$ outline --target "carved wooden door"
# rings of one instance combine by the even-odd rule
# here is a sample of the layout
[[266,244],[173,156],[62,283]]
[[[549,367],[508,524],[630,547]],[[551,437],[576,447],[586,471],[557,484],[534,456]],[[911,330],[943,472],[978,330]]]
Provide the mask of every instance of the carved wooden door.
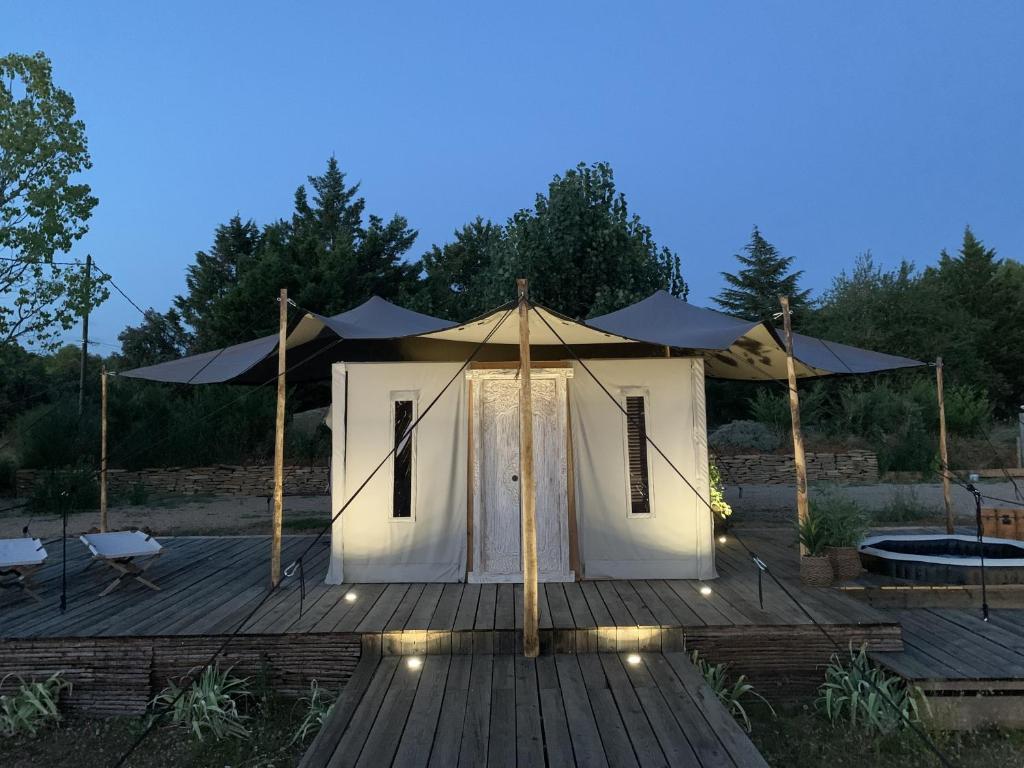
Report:
[[[521,547],[518,378],[506,377],[479,378],[474,394],[476,499],[475,522],[476,554],[475,577],[486,580],[521,581]],[[567,531],[565,427],[565,376],[543,377],[535,373],[532,383],[534,434],[534,470],[536,493],[538,568],[541,579],[558,579],[569,577]]]

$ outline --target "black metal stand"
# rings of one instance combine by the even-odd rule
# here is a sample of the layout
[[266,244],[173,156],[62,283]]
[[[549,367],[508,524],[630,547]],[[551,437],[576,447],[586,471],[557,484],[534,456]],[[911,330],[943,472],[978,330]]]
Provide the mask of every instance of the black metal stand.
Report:
[[980,574],[982,593],[982,609],[983,621],[989,622],[989,608],[987,600],[986,576],[984,554],[983,528],[982,523],[982,494],[973,484],[968,483],[966,487],[972,494],[975,500],[976,514],[976,534],[977,538],[980,562]]
[[67,538],[68,508],[69,505],[66,492],[61,494],[62,504],[62,559],[60,609],[61,613],[65,612],[67,604],[67,582],[66,578],[67,562],[67,556],[66,552]]

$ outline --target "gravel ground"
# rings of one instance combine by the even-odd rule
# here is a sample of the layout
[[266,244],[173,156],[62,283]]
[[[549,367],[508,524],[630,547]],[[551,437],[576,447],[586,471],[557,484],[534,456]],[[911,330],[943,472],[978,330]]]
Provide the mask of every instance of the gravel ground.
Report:
[[[271,510],[266,496],[234,497],[193,497],[183,496],[155,500],[147,505],[113,507],[109,511],[111,528],[147,528],[157,535],[196,535],[257,534],[270,532]],[[725,487],[726,499],[734,507],[736,523],[790,523],[795,505],[795,487],[790,485],[739,485]],[[921,508],[923,521],[943,517],[942,485],[937,484],[888,484],[843,486],[842,490],[870,511],[877,512],[900,500]],[[329,496],[285,497],[285,529],[313,531],[327,522],[329,515]],[[21,536],[23,527],[30,518],[26,509],[0,515],[0,538]],[[60,535],[61,519],[56,515],[38,515],[31,518],[31,534],[45,539]],[[966,490],[953,485],[953,498],[958,518],[964,523],[974,518],[974,500]],[[98,514],[94,511],[74,513],[69,519],[69,532],[78,535],[98,526]],[[977,486],[986,494],[1007,499],[1015,499],[1014,487],[1008,482],[981,481]],[[828,486],[812,485],[810,491],[812,497]],[[10,506],[19,500],[5,500],[0,506]],[[1000,506],[995,502],[985,502],[986,506]],[[1024,479],[1018,482],[1024,494]]]
[[[737,522],[750,521],[766,522],[790,520],[795,506],[795,485],[738,485],[725,487],[726,500],[733,506]],[[912,503],[928,513],[924,519],[944,517],[943,494],[941,483],[927,484],[914,484],[842,485],[841,490],[871,512],[881,511],[895,502]],[[974,498],[968,491],[954,484],[952,488],[952,497],[957,518],[964,520],[973,519],[975,513]],[[980,481],[976,484],[982,493],[1010,500],[1016,499],[1014,486],[1010,482]],[[830,486],[812,484],[809,491],[812,502],[816,493]],[[984,506],[1012,506],[1007,504],[984,500]],[[1016,481],[1024,495],[1024,478]],[[1024,506],[1024,500],[1019,505]]]
[[[271,511],[267,497],[190,497],[185,496],[157,500],[146,505],[113,507],[108,511],[111,529],[146,528],[158,535],[213,535],[270,533]],[[329,520],[329,496],[286,497],[284,501],[285,529],[315,531]],[[28,511],[23,509],[0,516],[0,538],[21,536],[23,526],[30,521],[30,534],[47,540],[60,535],[62,520],[58,515],[38,515],[30,518]],[[78,535],[98,526],[98,513],[94,511],[71,514],[68,524],[69,534]],[[0,506],[11,506],[4,500]]]

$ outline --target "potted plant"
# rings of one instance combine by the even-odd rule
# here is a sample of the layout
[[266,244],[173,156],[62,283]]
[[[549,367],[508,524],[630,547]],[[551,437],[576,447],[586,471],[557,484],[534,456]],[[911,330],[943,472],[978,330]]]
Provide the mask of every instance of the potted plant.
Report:
[[833,571],[830,559],[824,551],[826,546],[825,527],[818,511],[811,507],[806,517],[798,524],[799,541],[805,551],[800,557],[800,577],[802,582],[809,586],[825,587],[831,585],[833,578]]
[[854,500],[835,490],[824,492],[812,505],[818,514],[820,523],[824,529],[825,553],[829,558],[837,581],[847,581],[858,577],[862,569],[858,548],[867,530],[867,517],[861,508]]

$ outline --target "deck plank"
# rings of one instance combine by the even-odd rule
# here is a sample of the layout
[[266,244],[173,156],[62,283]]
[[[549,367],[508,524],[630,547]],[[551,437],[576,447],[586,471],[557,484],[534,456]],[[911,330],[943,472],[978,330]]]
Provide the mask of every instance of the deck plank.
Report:
[[448,768],[458,763],[459,752],[467,716],[466,710],[468,698],[473,655],[456,655],[451,658],[435,737],[430,754],[429,765],[435,768]]
[[487,763],[489,743],[489,732],[491,709],[491,693],[493,656],[481,654],[473,656],[466,710],[467,714],[460,748],[458,764],[460,767],[473,768]]
[[444,655],[435,655],[425,657],[417,691],[401,734],[393,764],[398,768],[422,768],[428,765],[443,702],[449,668],[452,657]]

